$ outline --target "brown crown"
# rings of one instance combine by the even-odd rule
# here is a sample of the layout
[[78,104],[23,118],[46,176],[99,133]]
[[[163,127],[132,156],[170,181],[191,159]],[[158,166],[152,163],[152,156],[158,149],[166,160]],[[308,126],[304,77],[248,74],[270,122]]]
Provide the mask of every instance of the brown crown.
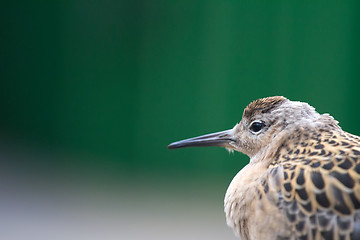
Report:
[[280,105],[283,102],[287,100],[288,99],[282,96],[274,96],[272,97],[262,98],[254,101],[249,104],[244,110],[243,117],[247,118],[251,118],[256,114],[261,113],[265,113],[269,112],[273,109]]

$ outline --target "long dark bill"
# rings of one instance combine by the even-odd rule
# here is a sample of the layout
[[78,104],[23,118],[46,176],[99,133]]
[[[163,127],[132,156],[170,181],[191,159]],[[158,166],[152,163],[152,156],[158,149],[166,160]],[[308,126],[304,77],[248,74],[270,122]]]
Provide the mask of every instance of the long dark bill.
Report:
[[179,141],[170,144],[168,147],[170,149],[182,148],[187,147],[207,147],[212,146],[227,147],[231,147],[230,142],[235,141],[232,137],[232,129],[224,131],[223,131],[192,138]]

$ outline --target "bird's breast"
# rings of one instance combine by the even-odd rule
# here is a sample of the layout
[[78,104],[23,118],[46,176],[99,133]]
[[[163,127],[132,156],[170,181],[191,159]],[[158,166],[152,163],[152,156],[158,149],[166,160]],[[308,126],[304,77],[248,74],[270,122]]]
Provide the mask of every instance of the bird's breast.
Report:
[[[249,164],[240,171],[234,178],[230,184],[226,193],[224,201],[224,208],[227,223],[242,240],[253,239],[276,239],[279,232],[279,228],[288,231],[286,225],[285,219],[282,211],[279,211],[275,204],[270,204],[271,200],[271,194],[262,197],[258,187],[261,185],[268,168],[259,162],[255,164]],[[281,233],[286,235],[289,233]]]
[[224,201],[224,212],[225,210],[227,224],[234,230],[235,234],[241,237],[241,239],[249,239],[251,234],[251,226],[254,216],[255,206],[254,202],[257,198],[256,186],[260,180],[261,176],[266,170],[262,168],[258,168],[254,165],[248,164],[236,175],[230,184],[227,190]]

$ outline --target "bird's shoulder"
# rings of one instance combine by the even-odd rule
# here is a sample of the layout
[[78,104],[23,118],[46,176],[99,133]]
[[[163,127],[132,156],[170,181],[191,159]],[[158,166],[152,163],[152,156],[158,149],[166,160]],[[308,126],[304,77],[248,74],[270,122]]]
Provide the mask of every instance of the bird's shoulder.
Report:
[[311,131],[301,132],[289,137],[282,145],[260,182],[258,192],[263,204],[275,205],[286,216],[293,233],[297,238],[310,239],[318,239],[336,235],[340,238],[360,239],[360,137],[338,130]]

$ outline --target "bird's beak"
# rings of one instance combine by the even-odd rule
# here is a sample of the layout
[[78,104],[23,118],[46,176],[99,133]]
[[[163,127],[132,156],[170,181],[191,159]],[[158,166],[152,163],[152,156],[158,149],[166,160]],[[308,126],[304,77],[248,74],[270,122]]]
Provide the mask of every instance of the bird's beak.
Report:
[[201,147],[216,146],[229,148],[233,148],[233,147],[230,143],[235,141],[233,137],[233,129],[223,131],[192,138],[172,143],[167,147],[170,149],[182,148],[187,147]]

